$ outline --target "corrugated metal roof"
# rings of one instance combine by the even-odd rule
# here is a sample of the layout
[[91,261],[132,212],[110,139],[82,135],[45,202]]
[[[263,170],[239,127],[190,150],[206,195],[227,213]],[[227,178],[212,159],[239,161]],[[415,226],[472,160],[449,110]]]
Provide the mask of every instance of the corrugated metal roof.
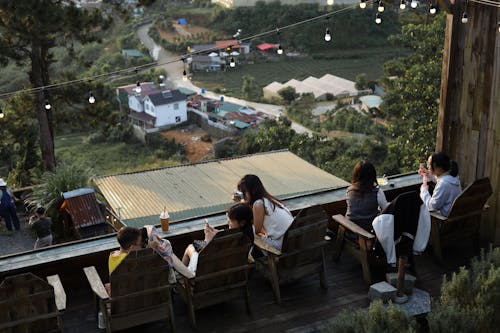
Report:
[[288,151],[275,151],[230,159],[218,160],[194,164],[176,166],[138,172],[104,176],[95,179],[95,183],[114,211],[119,214],[125,224],[140,226],[146,224],[159,224],[159,213],[166,207],[173,222],[188,218],[207,215],[223,211],[232,203],[231,198],[232,192],[235,188],[238,181],[246,174],[255,174],[259,176],[270,193],[279,197],[284,198],[336,188],[348,186],[347,182],[324,171],[314,166]]

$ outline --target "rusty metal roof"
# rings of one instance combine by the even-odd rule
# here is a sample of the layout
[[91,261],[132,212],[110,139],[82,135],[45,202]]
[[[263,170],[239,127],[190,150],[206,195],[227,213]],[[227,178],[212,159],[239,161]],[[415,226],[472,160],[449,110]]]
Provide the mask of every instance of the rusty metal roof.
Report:
[[125,224],[139,226],[159,223],[159,214],[165,208],[169,212],[172,222],[217,213],[223,211],[232,204],[231,195],[238,181],[246,174],[257,174],[268,191],[280,198],[288,198],[346,186],[350,184],[316,167],[288,151],[274,151],[235,158],[162,168],[137,172],[97,177],[95,183],[111,207],[121,218]]

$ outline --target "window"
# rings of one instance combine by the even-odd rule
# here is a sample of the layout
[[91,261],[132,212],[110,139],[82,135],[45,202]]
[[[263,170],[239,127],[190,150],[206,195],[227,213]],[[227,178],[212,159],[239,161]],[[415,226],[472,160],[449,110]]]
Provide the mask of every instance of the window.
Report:
[[175,118],[175,122],[177,123],[181,122],[181,117],[180,116],[176,116]]
[[179,108],[179,103],[174,103],[174,110],[178,110]]

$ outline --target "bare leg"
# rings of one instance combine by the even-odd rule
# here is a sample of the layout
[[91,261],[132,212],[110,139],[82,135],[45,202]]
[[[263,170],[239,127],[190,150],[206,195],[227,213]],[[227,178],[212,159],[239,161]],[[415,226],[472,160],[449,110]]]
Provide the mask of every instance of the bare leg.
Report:
[[191,243],[186,249],[183,256],[182,261],[184,265],[188,266],[191,258],[196,249],[194,247]]

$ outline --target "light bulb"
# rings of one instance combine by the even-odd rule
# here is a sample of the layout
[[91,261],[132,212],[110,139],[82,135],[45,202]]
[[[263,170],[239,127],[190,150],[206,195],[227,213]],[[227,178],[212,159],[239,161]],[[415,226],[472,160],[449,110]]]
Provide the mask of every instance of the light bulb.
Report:
[[232,57],[229,64],[230,66],[230,67],[234,68],[236,65],[234,57]]
[[0,119],[4,118],[5,116],[5,115],[2,109],[0,109]]
[[135,92],[136,90],[136,93],[140,94],[142,90],[141,88],[141,84],[139,80],[136,85]]
[[429,13],[433,15],[436,14],[437,9],[436,8],[433,4],[431,4],[429,9]]
[[51,109],[51,105],[49,101],[47,100],[45,100],[45,106],[44,106],[46,110],[50,110]]
[[464,25],[465,24],[468,22],[468,17],[466,12],[464,12],[462,16],[461,21]]
[[378,10],[379,13],[384,12],[385,8],[383,2],[381,1],[379,1],[377,10]]
[[331,41],[332,37],[330,33],[330,30],[327,28],[325,33],[324,40],[327,42]]
[[165,81],[164,83],[165,78],[164,75],[159,75],[159,85],[160,87],[164,87],[165,85]]
[[410,7],[414,9],[417,8],[418,4],[416,0],[412,0],[410,5],[412,6]]
[[187,76],[187,73],[185,69],[184,69],[182,73],[182,76],[185,77]]
[[379,13],[376,14],[375,23],[377,24],[381,24],[382,20],[382,19]]
[[93,91],[90,91],[88,101],[90,104],[94,104],[95,102],[95,98],[92,92]]
[[400,5],[400,9],[403,10],[406,8],[406,0],[401,0]]
[[282,45],[279,45],[277,51],[277,52],[279,55],[283,54],[283,50],[281,46]]
[[366,0],[361,0],[359,4],[359,6],[361,9],[365,9],[366,7]]
[[500,20],[498,23],[498,31],[500,34]]
[[327,5],[331,6],[332,5],[334,4],[334,0],[327,0]]

